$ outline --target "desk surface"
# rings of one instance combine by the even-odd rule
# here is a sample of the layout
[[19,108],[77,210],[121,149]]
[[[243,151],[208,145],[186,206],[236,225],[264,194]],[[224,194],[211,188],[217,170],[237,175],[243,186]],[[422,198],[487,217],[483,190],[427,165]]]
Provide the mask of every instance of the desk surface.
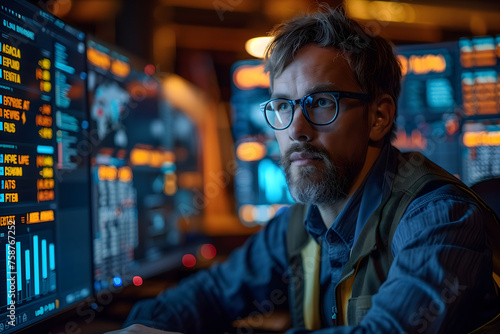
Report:
[[[120,329],[130,310],[137,301],[148,298],[153,298],[162,291],[178,283],[177,279],[162,278],[146,280],[143,286],[139,287],[130,286],[125,288],[117,295],[108,295],[100,300],[93,299],[89,299],[74,309],[46,321],[40,324],[21,331],[22,334],[29,334],[33,333],[40,334],[44,333],[59,334],[101,334],[105,332]],[[276,311],[271,315],[267,315],[256,318],[247,318],[234,323],[235,329],[231,333],[238,334],[251,333],[274,334],[284,332],[290,325],[290,320],[287,312],[280,311]],[[91,308],[91,303],[95,303],[96,309]]]

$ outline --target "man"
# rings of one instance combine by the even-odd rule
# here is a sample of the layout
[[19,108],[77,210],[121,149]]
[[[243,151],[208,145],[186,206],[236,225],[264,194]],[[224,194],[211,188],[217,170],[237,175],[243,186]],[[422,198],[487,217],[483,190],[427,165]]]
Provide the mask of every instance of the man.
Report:
[[299,205],[280,213],[225,262],[184,280],[178,287],[162,294],[155,299],[139,303],[132,311],[125,325],[140,324],[158,329],[135,325],[123,331],[159,333],[163,330],[188,333],[223,332],[234,319],[280,309],[290,310],[293,326],[287,333],[304,333],[310,330],[325,333],[467,333],[500,314],[500,304],[492,274],[492,252],[486,229],[497,224],[491,212],[478,202],[465,186],[418,154],[403,155],[391,146],[401,74],[398,62],[389,44],[379,36],[367,36],[357,23],[345,17],[343,11],[321,7],[318,13],[294,19],[277,27],[266,57],[266,70],[270,72],[272,99],[260,105],[266,119],[275,131],[290,192]]

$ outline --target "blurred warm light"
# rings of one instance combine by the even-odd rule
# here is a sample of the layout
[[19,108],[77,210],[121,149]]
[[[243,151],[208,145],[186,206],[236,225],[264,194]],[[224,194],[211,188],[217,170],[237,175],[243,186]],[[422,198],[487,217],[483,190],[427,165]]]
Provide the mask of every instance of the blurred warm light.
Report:
[[463,137],[463,144],[467,147],[490,146],[500,146],[500,131],[491,131],[493,132],[483,131],[474,132],[466,132]]
[[250,204],[245,204],[247,205],[242,205],[239,209],[239,215],[241,220],[245,223],[250,224],[248,223],[253,223],[255,219],[255,215],[254,213],[256,209],[255,206],[254,206]]
[[187,189],[197,189],[202,188],[203,184],[203,181],[201,173],[197,172],[183,172],[179,174],[178,179],[178,183],[180,188]]
[[156,150],[149,148],[140,148],[134,147],[130,154],[130,161],[133,166],[149,166],[154,168],[158,168],[167,163],[175,163],[175,156],[173,152],[168,151]]
[[131,168],[127,166],[125,166],[118,169],[118,179],[122,182],[131,182],[133,178],[133,174]]
[[205,117],[209,112],[210,105],[208,100],[199,89],[178,75],[170,74],[162,80],[163,90],[166,98],[173,107],[182,110],[187,115],[195,121],[197,125],[202,126],[205,121]]
[[72,7],[72,0],[57,0],[50,2],[48,5],[48,10],[54,15],[58,17],[63,17],[69,13]]
[[448,119],[445,123],[445,127],[447,135],[451,135],[449,136],[456,134],[460,130],[460,126],[458,120],[454,118],[452,119]]
[[203,244],[200,250],[201,255],[206,259],[213,259],[216,255],[217,251],[215,246],[211,244]]
[[265,145],[261,143],[257,142],[245,142],[238,145],[236,151],[237,157],[242,161],[257,161],[262,159],[266,155],[267,151]]
[[182,258],[182,262],[184,266],[189,268],[190,267],[194,267],[196,264],[196,258],[194,255],[190,254],[185,254]]
[[477,14],[473,14],[470,19],[470,29],[473,34],[477,36],[484,35],[486,35],[488,31],[488,26],[485,20],[481,16]]
[[235,69],[233,73],[233,82],[239,89],[244,90],[248,90],[258,88],[268,88],[270,84],[269,79],[269,75],[266,73],[264,73],[264,64],[260,65],[243,65]]
[[395,2],[377,1],[355,0],[349,0],[347,3],[347,10],[350,15],[356,18],[366,20],[378,20],[388,22],[402,22],[411,23],[415,21],[415,11],[413,6],[407,3]]
[[[387,27],[390,22],[399,23],[407,23],[446,28],[464,28],[468,27],[472,33],[481,35],[486,34],[487,30],[495,30],[500,28],[500,20],[498,20],[498,11],[493,10],[473,8],[472,4],[470,8],[464,7],[433,4],[428,5],[412,3],[411,4],[398,1],[346,0],[346,11],[350,17],[366,21],[366,26],[370,28],[374,34],[379,34],[381,30]],[[421,31],[416,29],[409,38],[416,39]]]
[[427,150],[427,141],[425,137],[421,133],[418,129],[412,130],[411,134],[407,134],[407,133],[404,129],[397,131],[396,139],[393,144],[394,146],[401,150]]
[[417,75],[427,74],[431,72],[438,73],[443,73],[446,69],[447,65],[445,57],[441,54],[426,54],[422,55],[411,55],[409,59],[402,55],[397,55],[401,65],[402,76],[404,76],[409,73]]
[[108,166],[102,165],[98,167],[98,179],[102,181],[112,181],[116,180],[118,173],[118,169],[114,166]]
[[245,46],[245,50],[252,56],[258,58],[263,58],[266,48],[270,41],[271,41],[272,37],[257,37],[250,39],[246,42]]
[[[114,20],[120,11],[123,1],[117,0],[87,0],[83,1],[77,1],[75,2],[71,11],[71,17],[72,19],[84,22],[96,22],[101,21],[101,22]],[[64,1],[68,0],[61,0]]]
[[217,14],[219,18],[224,19],[225,15],[234,12],[254,12],[258,10],[260,3],[255,1],[244,1],[240,0],[220,1],[219,0],[213,1],[186,0],[158,0],[158,4],[159,3],[165,6],[174,7],[180,7],[212,10],[221,11]]
[[[154,67],[154,73],[158,72],[159,73],[171,71],[174,67],[176,50],[176,35],[174,29],[167,24],[155,28],[153,36],[153,59],[158,68]],[[154,14],[157,19],[157,22],[167,22],[170,20],[158,17],[165,14],[165,10],[161,10],[159,5],[155,10]],[[156,14],[160,12],[162,14]]]
[[145,74],[150,76],[154,74],[156,70],[155,66],[152,64],[147,64],[144,68],[144,72]]
[[111,57],[108,55],[94,48],[88,46],[87,51],[87,59],[91,64],[104,70],[109,70],[111,66]]
[[111,63],[111,72],[117,76],[123,78],[124,78],[129,75],[130,71],[130,64],[127,63],[117,59],[113,59]]
[[170,196],[174,195],[177,191],[177,175],[172,173],[166,173],[168,174],[164,174],[164,182],[163,191],[166,195]]
[[267,0],[260,3],[262,7],[263,12],[265,16],[276,22],[280,22],[293,17],[299,14],[307,12],[310,5],[310,1],[284,0]]
[[136,286],[141,286],[143,284],[143,280],[141,276],[134,276],[133,279],[133,284]]

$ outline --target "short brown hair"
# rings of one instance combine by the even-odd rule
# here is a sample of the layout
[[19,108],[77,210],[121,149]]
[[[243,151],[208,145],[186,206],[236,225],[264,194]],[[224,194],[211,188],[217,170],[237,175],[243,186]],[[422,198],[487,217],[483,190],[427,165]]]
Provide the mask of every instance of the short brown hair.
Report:
[[332,8],[325,5],[319,5],[318,11],[314,13],[297,17],[276,26],[271,33],[273,40],[268,46],[265,55],[265,71],[270,73],[271,85],[274,77],[282,73],[285,68],[293,59],[298,50],[308,44],[312,43],[322,47],[333,47],[341,51],[352,69],[355,78],[361,90],[370,96],[371,101],[382,94],[387,94],[391,96],[396,104],[396,110],[392,127],[387,136],[390,140],[394,139],[396,130],[395,122],[397,115],[397,103],[401,88],[401,73],[400,64],[389,42],[382,38],[364,30],[357,22],[347,17],[342,7]]

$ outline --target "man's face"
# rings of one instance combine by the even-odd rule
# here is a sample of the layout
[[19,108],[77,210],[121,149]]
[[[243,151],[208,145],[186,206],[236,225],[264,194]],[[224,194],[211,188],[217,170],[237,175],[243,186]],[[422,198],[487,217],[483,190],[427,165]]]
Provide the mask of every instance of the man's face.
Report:
[[[296,106],[292,124],[285,130],[275,131],[281,152],[281,163],[285,170],[288,185],[292,196],[297,202],[315,204],[328,204],[350,195],[354,184],[359,184],[360,173],[364,166],[368,147],[370,130],[368,117],[367,102],[344,98],[339,102],[339,113],[336,120],[328,125],[319,126],[310,124],[303,114],[300,106]],[[361,92],[348,63],[336,49],[319,47],[315,45],[307,45],[298,51],[294,59],[281,74],[274,78],[272,98],[298,99],[310,93],[324,91],[338,91]]]

